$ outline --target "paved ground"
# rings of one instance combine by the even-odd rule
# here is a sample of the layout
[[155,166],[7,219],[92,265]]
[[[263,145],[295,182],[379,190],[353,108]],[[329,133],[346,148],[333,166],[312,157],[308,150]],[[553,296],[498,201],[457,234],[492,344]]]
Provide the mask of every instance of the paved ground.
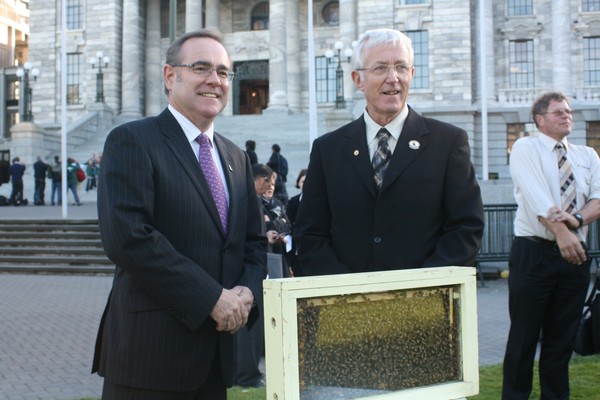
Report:
[[[63,400],[99,396],[102,382],[100,378],[90,373],[94,342],[99,320],[113,279],[106,276],[46,275],[30,275],[0,274],[0,400],[46,399],[51,400]],[[501,363],[508,329],[506,279],[486,280],[486,286],[478,288],[479,340],[480,365],[487,365]],[[37,219],[62,219],[61,207],[41,206],[21,207],[0,207],[0,219],[30,218]],[[84,206],[68,208],[68,218],[96,218],[96,204],[92,193],[84,199]]]

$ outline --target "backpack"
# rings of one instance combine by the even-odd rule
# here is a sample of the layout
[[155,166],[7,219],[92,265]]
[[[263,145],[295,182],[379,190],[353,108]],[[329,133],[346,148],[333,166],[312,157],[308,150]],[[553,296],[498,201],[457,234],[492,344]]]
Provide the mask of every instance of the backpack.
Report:
[[86,175],[84,171],[80,168],[79,168],[75,170],[76,174],[76,177],[78,182],[82,182],[86,179]]

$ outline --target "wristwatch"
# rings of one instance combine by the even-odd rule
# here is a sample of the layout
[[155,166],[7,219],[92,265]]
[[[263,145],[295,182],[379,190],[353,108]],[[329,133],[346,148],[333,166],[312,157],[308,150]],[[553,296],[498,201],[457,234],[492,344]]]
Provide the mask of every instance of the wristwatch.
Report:
[[574,215],[575,219],[579,222],[579,225],[574,229],[578,229],[581,228],[584,224],[584,220],[581,214],[577,213],[575,214]]

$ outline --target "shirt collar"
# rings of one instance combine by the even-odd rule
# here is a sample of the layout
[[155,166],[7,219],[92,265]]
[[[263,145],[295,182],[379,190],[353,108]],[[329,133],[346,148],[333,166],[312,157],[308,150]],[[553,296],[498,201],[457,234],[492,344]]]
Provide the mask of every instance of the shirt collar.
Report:
[[202,133],[206,134],[210,140],[212,146],[214,147],[214,125],[211,124],[210,128],[206,131],[202,132],[186,117],[169,104],[168,108],[178,122],[187,138],[190,143],[195,142],[197,137]]
[[568,153],[569,146],[568,142],[567,137],[563,138],[561,141],[557,141],[549,136],[543,133],[540,133],[538,137],[543,146],[550,152],[554,151],[555,147],[558,142],[562,143],[565,148],[566,152]]
[[398,140],[402,130],[405,122],[408,115],[408,107],[406,102],[400,113],[391,121],[386,125],[382,127],[373,120],[368,113],[365,107],[364,118],[366,126],[367,143],[371,143],[375,138],[378,132],[381,128],[385,128],[389,131],[391,135],[396,141]]

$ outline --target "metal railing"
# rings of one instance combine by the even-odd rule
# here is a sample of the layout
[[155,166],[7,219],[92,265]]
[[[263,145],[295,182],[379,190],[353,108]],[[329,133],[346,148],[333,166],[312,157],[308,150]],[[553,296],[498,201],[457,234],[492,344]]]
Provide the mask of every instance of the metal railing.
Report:
[[[507,262],[509,258],[511,248],[514,235],[514,221],[517,208],[517,204],[484,205],[484,218],[485,224],[481,247],[476,260],[477,272],[481,281],[483,282],[483,275],[480,264],[484,262],[491,262],[498,261]],[[598,220],[589,225],[587,244],[589,255],[597,265],[600,257],[600,223]]]

